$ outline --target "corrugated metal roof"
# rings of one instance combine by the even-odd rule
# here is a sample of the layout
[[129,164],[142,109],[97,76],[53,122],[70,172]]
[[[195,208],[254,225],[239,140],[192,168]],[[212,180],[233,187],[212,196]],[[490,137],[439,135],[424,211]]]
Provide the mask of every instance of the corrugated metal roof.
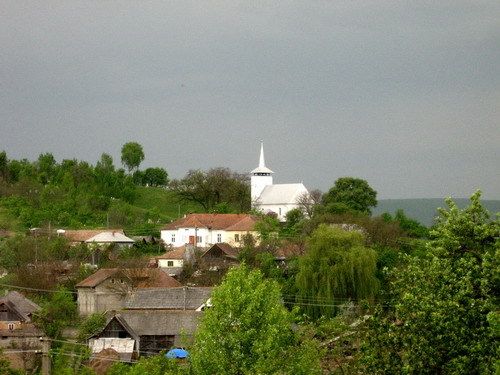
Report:
[[92,242],[99,243],[135,243],[133,242],[135,241],[130,238],[119,232],[114,232],[111,231],[107,232],[102,232],[90,238],[85,241],[87,243],[94,243]]
[[126,309],[141,309],[184,310],[195,310],[208,300],[213,288],[201,287],[180,287],[178,288],[153,288],[143,289],[132,292],[126,300],[124,305]]

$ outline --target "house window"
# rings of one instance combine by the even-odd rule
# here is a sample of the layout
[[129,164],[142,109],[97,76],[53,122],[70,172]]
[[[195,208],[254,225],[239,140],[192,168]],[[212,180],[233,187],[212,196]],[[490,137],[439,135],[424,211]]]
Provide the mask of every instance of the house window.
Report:
[[13,329],[14,331],[14,324],[13,323],[9,323],[8,325],[8,329],[12,331]]
[[222,242],[222,234],[218,233],[217,236],[217,242],[220,243]]
[[202,241],[202,237],[201,236],[197,236],[197,243],[201,243]]
[[167,267],[173,267],[174,266],[174,262],[170,260],[168,261],[167,262]]
[[234,236],[235,242],[240,242],[240,235],[239,234],[235,234]]
[[282,210],[280,206],[279,211],[279,216],[283,215],[282,214]]
[[174,243],[176,242],[176,236],[177,235],[173,234],[171,236],[171,242]]

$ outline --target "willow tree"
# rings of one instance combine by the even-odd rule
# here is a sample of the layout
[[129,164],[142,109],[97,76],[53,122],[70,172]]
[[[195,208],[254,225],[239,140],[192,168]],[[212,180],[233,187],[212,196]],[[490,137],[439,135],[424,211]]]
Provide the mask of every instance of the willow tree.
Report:
[[359,230],[347,231],[322,224],[314,231],[307,243],[306,253],[299,261],[299,271],[296,277],[296,285],[298,293],[296,302],[301,305],[305,313],[312,317],[331,316],[335,314],[340,304],[353,300],[367,299],[375,295],[379,287],[379,282],[375,275],[377,255],[375,251],[364,246],[364,236]]

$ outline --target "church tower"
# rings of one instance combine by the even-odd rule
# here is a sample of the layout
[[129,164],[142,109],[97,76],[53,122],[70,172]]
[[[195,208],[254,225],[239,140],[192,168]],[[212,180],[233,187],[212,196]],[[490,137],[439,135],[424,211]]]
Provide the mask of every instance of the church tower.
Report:
[[275,173],[265,166],[264,152],[263,147],[263,141],[261,141],[261,146],[259,163],[258,167],[251,171],[251,196],[252,204],[254,204],[260,196],[264,188],[269,185],[273,185],[273,179],[272,174]]

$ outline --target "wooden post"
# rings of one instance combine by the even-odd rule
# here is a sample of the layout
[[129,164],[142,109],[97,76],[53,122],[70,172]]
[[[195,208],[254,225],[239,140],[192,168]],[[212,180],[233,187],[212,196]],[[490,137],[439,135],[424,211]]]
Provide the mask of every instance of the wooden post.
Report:
[[42,345],[42,363],[41,374],[44,375],[50,375],[51,373],[51,362],[49,354],[50,346],[50,340],[47,339],[49,338],[44,337],[40,337],[40,341]]

